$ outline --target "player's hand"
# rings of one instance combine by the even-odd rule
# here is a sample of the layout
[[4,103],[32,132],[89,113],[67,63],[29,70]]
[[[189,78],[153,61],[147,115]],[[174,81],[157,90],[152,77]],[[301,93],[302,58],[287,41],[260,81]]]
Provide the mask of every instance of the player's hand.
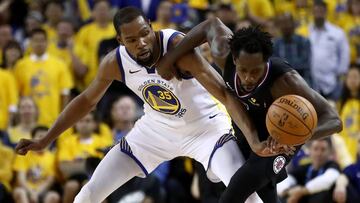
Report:
[[333,194],[333,200],[337,203],[345,203],[346,201],[346,188],[339,187],[335,187]]
[[44,149],[47,145],[42,142],[41,140],[37,140],[21,139],[19,143],[17,145],[15,149],[16,153],[22,155],[26,155],[28,151],[40,151]]
[[270,150],[271,152],[275,152],[285,154],[289,156],[290,155],[294,155],[296,148],[293,146],[286,145],[278,143],[273,137],[269,136],[266,142],[267,142],[267,146]]
[[271,151],[269,147],[268,146],[267,141],[263,141],[257,144],[255,144],[251,147],[254,152],[255,153],[259,156],[264,157],[269,157],[274,156],[280,154],[280,153],[275,151]]
[[166,54],[160,59],[161,60],[157,63],[156,67],[158,74],[163,78],[167,80],[171,80],[174,76],[175,77],[179,78],[177,72],[177,71],[174,65],[175,61],[172,59]]

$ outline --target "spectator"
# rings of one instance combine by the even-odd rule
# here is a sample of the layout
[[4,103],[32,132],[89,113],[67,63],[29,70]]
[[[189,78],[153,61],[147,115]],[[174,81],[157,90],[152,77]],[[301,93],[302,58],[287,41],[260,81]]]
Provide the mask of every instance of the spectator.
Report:
[[216,18],[217,17],[229,28],[233,31],[235,30],[237,15],[234,9],[231,4],[219,4],[215,11]]
[[156,12],[161,0],[121,0],[115,5],[119,8],[121,8],[129,6],[133,6],[138,8],[142,10],[150,21],[152,21],[156,20]]
[[46,52],[47,44],[47,39],[46,32],[41,29],[36,29],[32,31],[31,42],[33,51],[30,56],[25,57],[18,62],[15,67],[15,76],[17,80],[20,93],[21,96],[32,96],[39,108],[39,118],[38,122],[43,125],[49,126],[50,124],[54,122],[61,109],[67,104],[69,97],[70,90],[72,87],[72,83],[70,74],[64,63]]
[[85,86],[87,86],[94,78],[98,68],[99,63],[98,58],[98,53],[99,45],[102,40],[111,38],[115,36],[115,31],[112,26],[110,22],[110,3],[105,0],[101,0],[99,1],[95,1],[94,5],[93,14],[94,22],[88,24],[82,27],[79,31],[77,35],[78,43],[85,48],[86,52],[87,50],[89,60],[87,65],[88,69],[85,78]]
[[63,17],[64,13],[64,6],[61,1],[57,0],[51,0],[47,2],[45,6],[45,12],[46,21],[44,25],[41,27],[46,31],[48,38],[48,40],[51,44],[51,42],[55,42],[57,38],[57,26],[60,21]]
[[251,22],[255,24],[264,25],[271,19],[275,16],[274,12],[274,8],[272,2],[269,0],[253,0],[249,1],[243,1],[245,2],[244,6],[244,10],[245,18],[248,18]]
[[18,42],[14,40],[10,40],[5,46],[3,50],[2,59],[3,62],[1,67],[6,70],[10,71],[12,74],[16,63],[17,63],[17,61],[23,57],[23,52]]
[[137,105],[135,101],[129,96],[123,96],[118,99],[112,104],[111,111],[111,125],[113,133],[114,139],[115,144],[132,129],[136,120],[137,120]]
[[360,136],[360,68],[356,65],[351,65],[346,77],[344,84],[344,87],[341,94],[339,112],[344,126],[343,130],[340,134],[345,141],[348,150],[352,158],[352,162],[355,162],[356,158],[358,143],[358,139]]
[[[0,202],[11,202],[11,183],[13,176],[12,166],[13,162],[14,154],[15,156],[13,149],[12,149],[5,145],[0,141],[0,157],[2,157],[0,160]],[[1,135],[3,133],[1,132],[0,132]],[[1,136],[0,139],[2,138]]]
[[18,97],[17,96],[17,90],[14,78],[13,78],[12,74],[7,72],[2,69],[0,69],[0,85],[2,90],[0,92],[0,123],[0,130],[6,130],[7,128],[10,124],[14,114],[16,111],[16,105]]
[[277,20],[277,24],[281,30],[282,36],[275,39],[274,46],[274,56],[280,57],[286,59],[289,63],[293,65],[294,69],[306,80],[309,85],[311,85],[311,72],[310,68],[311,56],[311,48],[310,42],[308,39],[294,33],[295,27],[295,22],[293,18],[290,14],[286,14],[279,16]]
[[294,203],[299,202],[304,203],[308,203],[331,202],[332,196],[331,189],[335,183],[336,180],[340,175],[338,166],[335,162],[330,160],[332,153],[332,146],[330,138],[324,138],[326,139],[315,140],[311,142],[309,148],[311,163],[306,165],[300,166],[289,173],[289,177],[282,182],[278,184],[278,192],[281,197],[286,197],[288,203]]
[[[5,25],[0,25],[0,56],[4,55],[3,54],[3,50],[7,43],[11,40],[12,40],[12,27],[11,29],[10,25],[4,24]],[[0,64],[3,64],[3,58],[0,59]]]
[[341,87],[340,77],[346,73],[349,65],[349,45],[344,32],[338,27],[326,21],[326,14],[327,4],[321,0],[316,0],[314,3],[314,24],[309,26],[309,37],[311,44],[311,54],[312,52],[311,60],[312,60],[311,64],[312,78],[314,82],[314,86],[326,99],[338,100]]
[[[54,184],[55,180],[55,170],[56,166],[55,161],[55,156],[49,149],[45,149],[45,150],[37,152],[30,152],[25,156],[17,155],[15,159],[13,168],[16,172],[16,180],[17,184],[13,192],[13,196],[16,203],[21,203],[30,202],[37,203],[41,202],[48,203],[60,203],[60,198],[59,194],[51,189]],[[31,135],[33,139],[39,139],[46,135],[48,128],[43,126],[37,126],[32,130]]]
[[22,97],[19,102],[17,114],[15,120],[16,124],[14,127],[10,127],[8,131],[9,135],[9,142],[8,140],[9,145],[15,147],[15,146],[22,138],[29,139],[31,138],[31,130],[37,125],[38,115],[38,109],[33,99],[29,97]]
[[360,16],[360,0],[353,0],[349,1],[349,8],[347,13],[340,18],[338,23],[340,27],[342,27],[346,33],[348,37],[350,44],[351,62],[354,63],[360,63],[360,24],[358,20]]
[[29,37],[32,31],[35,29],[41,28],[42,20],[42,16],[38,13],[31,12],[33,13],[29,13],[25,20],[25,26],[26,27],[17,29],[14,35],[14,39],[15,38],[17,42],[19,42],[24,51],[25,49],[26,51],[26,55],[27,55],[31,52],[31,48],[29,45]]
[[162,1],[157,9],[157,14],[156,12],[157,17],[157,20],[151,23],[152,27],[154,31],[158,31],[162,29],[165,29],[170,28],[175,29],[176,27],[176,25],[175,24],[171,22],[172,13],[171,12],[172,3],[168,1]]
[[99,136],[98,123],[95,111],[88,114],[78,122],[76,123],[73,133],[64,140],[58,144],[58,155],[59,167],[61,172],[66,179],[64,190],[64,202],[73,202],[76,195],[85,182],[87,181],[91,174],[88,173],[86,166],[86,160],[90,158],[97,158],[98,162],[101,160],[98,160],[104,156],[102,150],[106,148],[110,145],[107,141],[103,140],[101,136]]
[[342,174],[338,177],[334,191],[333,196],[333,200],[338,203],[351,203],[360,202],[360,176],[358,175],[360,170],[360,135],[357,140],[359,144],[357,151],[357,161],[353,164],[349,166],[344,169]]
[[65,19],[58,21],[56,30],[57,34],[56,39],[50,46],[48,50],[49,54],[55,56],[64,61],[68,69],[72,76],[72,80],[75,85],[75,87],[78,91],[84,87],[84,77],[88,70],[89,59],[89,55],[86,50],[84,46],[76,41],[75,36],[75,29],[73,24],[70,20]]

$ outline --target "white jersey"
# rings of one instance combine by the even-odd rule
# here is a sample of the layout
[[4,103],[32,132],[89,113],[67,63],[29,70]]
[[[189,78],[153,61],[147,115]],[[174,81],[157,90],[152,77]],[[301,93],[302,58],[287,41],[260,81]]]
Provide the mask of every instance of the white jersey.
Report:
[[[221,108],[222,105],[210,95],[200,83],[194,78],[185,78],[180,81],[175,78],[169,81],[161,78],[155,67],[147,68],[140,65],[133,59],[124,46],[119,46],[117,50],[117,60],[122,76],[122,82],[126,84],[132,91],[144,101],[144,109],[145,113],[144,117],[148,117],[152,120],[160,123],[170,128],[175,128],[177,129],[190,124],[199,124],[203,121],[211,119],[214,116],[225,113]],[[170,43],[175,36],[181,33],[171,29],[165,29],[160,31],[160,39],[162,56],[166,53]]]

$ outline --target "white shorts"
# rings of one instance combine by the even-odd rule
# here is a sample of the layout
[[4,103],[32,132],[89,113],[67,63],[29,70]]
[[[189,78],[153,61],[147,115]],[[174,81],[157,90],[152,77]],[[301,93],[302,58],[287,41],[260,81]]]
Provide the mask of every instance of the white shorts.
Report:
[[183,156],[189,157],[194,159],[202,164],[206,170],[209,169],[208,174],[210,180],[217,182],[219,180],[210,170],[211,157],[218,148],[228,141],[236,138],[233,136],[231,123],[228,116],[224,114],[220,114],[215,117],[187,125],[180,129],[171,129],[158,123],[145,115],[137,121],[134,127],[120,142],[121,151],[128,155],[139,165],[143,172],[142,177],[146,176],[160,164],[165,161],[171,160],[176,157]]

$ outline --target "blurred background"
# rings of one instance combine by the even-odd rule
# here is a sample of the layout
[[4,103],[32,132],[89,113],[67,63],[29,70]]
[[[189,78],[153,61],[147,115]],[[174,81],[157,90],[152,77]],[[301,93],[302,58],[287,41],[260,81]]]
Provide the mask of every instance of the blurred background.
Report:
[[[338,111],[344,124],[344,130],[328,139],[312,142],[304,146],[288,168],[289,178],[278,185],[278,192],[283,202],[360,202],[360,58],[360,0],[65,0],[61,1],[43,0],[0,0],[0,187],[0,202],[38,203],[71,202],[109,149],[133,127],[134,123],[143,113],[142,102],[120,82],[114,81],[95,110],[84,117],[43,152],[31,152],[24,156],[16,156],[14,148],[21,138],[39,138],[43,136],[66,104],[86,87],[96,74],[99,63],[106,54],[118,46],[111,18],[118,9],[127,6],[134,6],[142,9],[151,21],[152,28],[156,31],[167,28],[177,29],[185,33],[204,20],[218,17],[233,31],[252,25],[259,25],[273,36],[274,56],[285,58],[303,77],[310,86],[326,98]],[[223,183],[213,184],[206,179],[204,168],[193,160],[181,157],[160,165],[147,179],[135,178],[109,196],[105,202],[138,203],[216,202],[224,188]],[[215,67],[208,44],[200,46],[202,55]],[[296,199],[298,187],[305,187],[311,192]],[[328,170],[336,171],[329,179]]]

